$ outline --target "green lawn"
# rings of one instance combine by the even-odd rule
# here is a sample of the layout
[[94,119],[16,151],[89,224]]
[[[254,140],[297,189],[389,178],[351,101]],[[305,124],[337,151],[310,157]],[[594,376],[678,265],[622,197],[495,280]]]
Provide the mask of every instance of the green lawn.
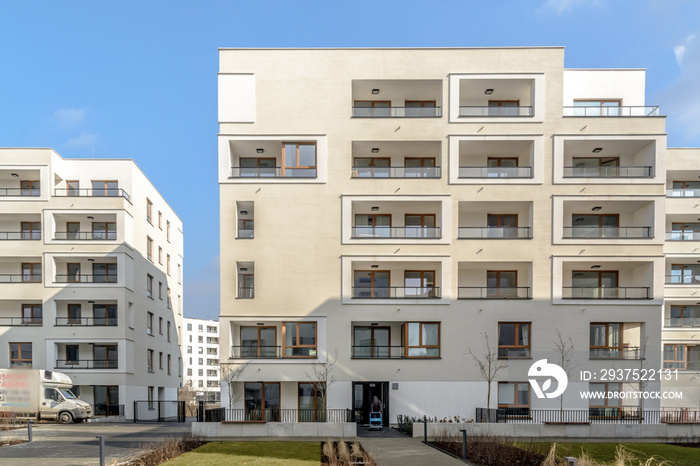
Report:
[[246,441],[241,442],[210,442],[192,451],[165,463],[168,466],[188,466],[241,465],[299,466],[319,466],[321,459],[321,451],[320,442]]
[[[623,445],[634,453],[639,459],[644,460],[652,456],[672,462],[674,466],[695,466],[700,465],[700,449],[655,443],[624,443]],[[583,449],[592,459],[599,462],[612,463],[615,458],[615,453],[618,443],[570,443],[557,443],[557,452],[559,456],[572,456],[579,457]],[[539,444],[545,446],[548,450],[551,446],[551,442],[547,444]]]

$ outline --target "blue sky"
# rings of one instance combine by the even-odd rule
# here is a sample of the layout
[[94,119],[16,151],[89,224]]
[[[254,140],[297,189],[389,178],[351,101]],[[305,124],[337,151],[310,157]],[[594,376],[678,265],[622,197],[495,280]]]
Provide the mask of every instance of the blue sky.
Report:
[[185,315],[216,318],[218,314],[218,222],[216,73],[218,69],[217,47],[370,47],[566,46],[566,67],[647,68],[647,105],[660,105],[667,119],[670,146],[700,146],[700,3],[696,0],[558,0],[364,1],[158,1],[5,1],[0,4],[0,147],[52,147],[65,157],[133,157],[185,223]]

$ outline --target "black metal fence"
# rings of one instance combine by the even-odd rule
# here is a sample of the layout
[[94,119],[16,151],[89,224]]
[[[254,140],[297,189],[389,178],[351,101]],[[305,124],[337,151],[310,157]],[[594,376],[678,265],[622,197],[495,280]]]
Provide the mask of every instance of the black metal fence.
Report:
[[123,403],[118,405],[94,405],[94,416],[115,417],[124,417],[124,407]]
[[239,409],[218,408],[212,409],[204,410],[203,416],[199,416],[200,422],[280,422],[285,423],[316,422],[339,423],[351,422],[352,412],[348,409],[280,409],[276,408],[258,409]]
[[685,408],[681,409],[655,410],[643,410],[639,408],[631,407],[615,408],[608,407],[604,408],[593,408],[577,410],[557,410],[551,409],[545,410],[525,408],[497,408],[493,409],[480,408],[476,409],[475,423],[516,423],[539,424],[578,424],[601,423],[623,423],[658,424],[662,423],[677,424],[700,423],[700,411]]
[[177,422],[184,423],[186,418],[186,410],[185,401],[155,400],[151,401],[134,401],[134,422]]

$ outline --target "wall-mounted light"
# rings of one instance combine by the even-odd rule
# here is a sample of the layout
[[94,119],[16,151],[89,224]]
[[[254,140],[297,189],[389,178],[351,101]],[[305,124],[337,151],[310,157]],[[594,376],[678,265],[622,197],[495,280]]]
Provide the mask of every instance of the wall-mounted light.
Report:
[[266,324],[262,323],[258,322],[260,323],[256,323],[257,326],[263,326]]
[[592,208],[592,211],[599,211],[603,208],[600,206],[596,206]]
[[247,215],[248,213],[247,211],[243,210],[241,210],[240,213],[242,215]]
[[16,173],[11,173],[11,176],[14,177],[18,177],[20,176]]
[[245,272],[245,271],[249,270],[245,267],[241,267],[240,270],[241,271]]
[[89,258],[88,261],[90,262],[94,262],[94,259],[93,258]]
[[379,267],[378,265],[374,264],[370,266],[372,267],[371,268],[375,269]]
[[258,153],[264,153],[264,149],[262,148],[257,148],[256,151]]
[[371,323],[371,326],[377,326],[380,324],[378,323],[375,322]]
[[379,148],[372,148],[371,151],[373,153],[377,153],[379,152]]
[[94,217],[92,216],[87,216],[87,219],[94,220]]
[[485,92],[486,95],[490,95],[493,94],[494,90],[492,89],[486,89]]
[[91,300],[87,302],[90,304],[94,304],[96,302]]
[[377,95],[375,94],[379,94],[379,89],[372,89],[372,94]]
[[379,207],[377,206],[373,206],[372,208],[371,206],[371,211],[374,211],[375,212],[379,210]]
[[591,266],[591,269],[597,269],[601,268],[601,265],[595,265]]
[[599,148],[595,148],[591,151],[594,153],[600,153],[602,150],[602,148],[598,147]]

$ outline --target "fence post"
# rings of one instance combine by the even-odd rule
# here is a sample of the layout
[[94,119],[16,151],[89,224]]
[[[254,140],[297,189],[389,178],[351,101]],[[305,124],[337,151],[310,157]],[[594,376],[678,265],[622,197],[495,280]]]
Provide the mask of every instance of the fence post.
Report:
[[135,424],[137,421],[137,416],[138,408],[137,401],[134,401],[134,412],[133,416],[134,422]]
[[204,408],[204,401],[201,401],[200,399],[198,409],[198,414],[197,418],[198,422],[204,422],[204,415],[205,417]]
[[33,422],[30,418],[28,421],[27,419],[28,435],[28,442],[32,442],[33,437],[32,428],[32,424]]
[[159,400],[157,401],[158,407],[158,415],[157,413],[158,418],[158,422],[162,422],[161,417],[161,401]]
[[462,432],[463,436],[463,459],[466,460],[467,460],[467,433],[466,429],[463,429],[459,431]]
[[424,424],[424,442],[427,443],[427,438],[428,424],[427,419],[424,419],[423,426]]
[[104,436],[96,436],[97,439],[99,439],[99,450],[100,466],[105,466],[104,449]]

